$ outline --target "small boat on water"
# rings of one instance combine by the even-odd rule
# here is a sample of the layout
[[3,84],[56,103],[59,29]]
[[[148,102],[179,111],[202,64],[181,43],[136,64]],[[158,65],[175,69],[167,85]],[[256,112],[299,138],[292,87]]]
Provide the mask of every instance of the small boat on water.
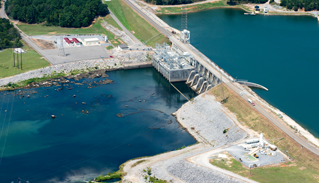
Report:
[[253,16],[257,15],[253,12],[249,13],[244,13],[244,15],[249,15]]

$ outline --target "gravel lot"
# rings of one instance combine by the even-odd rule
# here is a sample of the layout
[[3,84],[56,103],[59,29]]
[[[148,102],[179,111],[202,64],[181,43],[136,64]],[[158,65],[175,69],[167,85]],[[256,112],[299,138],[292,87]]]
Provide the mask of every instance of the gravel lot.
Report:
[[167,171],[171,174],[187,182],[192,183],[238,183],[243,181],[241,181],[233,178],[207,168],[206,168],[183,160],[168,167],[167,166]]
[[[188,102],[181,107],[176,113],[177,119],[198,141],[211,144],[215,147],[219,147],[223,145],[238,141],[246,137],[247,134],[240,128],[238,127],[225,111],[220,103],[216,101],[214,96],[209,94],[204,93],[198,96],[192,101]],[[224,131],[228,129],[228,130],[225,134]]]

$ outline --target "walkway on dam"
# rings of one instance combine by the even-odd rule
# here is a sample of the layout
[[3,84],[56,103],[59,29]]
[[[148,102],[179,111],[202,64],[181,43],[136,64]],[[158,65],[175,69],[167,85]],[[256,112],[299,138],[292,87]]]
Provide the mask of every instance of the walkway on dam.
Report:
[[[208,63],[196,54],[184,44],[177,39],[173,35],[150,18],[142,11],[141,10],[139,6],[135,6],[130,0],[123,0],[129,5],[153,26],[165,35],[173,42],[186,52],[188,52],[199,62],[208,70],[217,76],[221,75],[221,73],[220,73],[216,70]],[[319,149],[308,142],[301,137],[296,134],[284,124],[273,116],[273,115],[269,113],[264,109],[260,105],[256,104],[255,108],[274,124],[302,146],[306,148],[312,152],[317,155],[319,155]],[[227,79],[223,77],[223,82],[238,94],[242,91],[241,90],[231,82]],[[241,96],[246,100],[248,100],[248,97],[244,95],[245,96]]]

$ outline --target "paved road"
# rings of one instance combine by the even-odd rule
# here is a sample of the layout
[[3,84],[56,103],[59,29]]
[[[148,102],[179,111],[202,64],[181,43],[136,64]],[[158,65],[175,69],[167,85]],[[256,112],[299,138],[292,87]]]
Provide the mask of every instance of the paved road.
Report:
[[223,169],[213,165],[208,161],[209,159],[212,155],[213,154],[221,153],[221,152],[225,151],[224,147],[222,147],[220,148],[197,155],[196,155],[186,160],[190,162],[208,168],[234,178],[245,182],[252,183],[257,183],[256,181],[252,180],[234,173],[230,171]]
[[2,7],[0,11],[0,17],[2,18],[6,18],[5,12],[4,9],[4,2],[2,2]]
[[[180,47],[180,48],[194,56],[196,60],[197,60],[206,68],[212,73],[217,75],[217,76],[221,75],[218,71],[213,68],[210,64],[197,55],[189,48],[184,44],[182,43],[177,39],[169,32],[167,30],[160,26],[154,21],[146,15],[145,15],[143,11],[142,11],[128,0],[123,0],[129,5],[145,19],[157,29],[165,35],[173,42]],[[255,107],[257,110],[283,131],[302,146],[306,148],[312,152],[317,155],[319,155],[319,149],[315,147],[307,141],[302,138],[296,134],[290,129],[280,121],[277,119],[271,114],[267,112],[267,111],[257,104]],[[227,79],[223,77],[223,82],[238,94],[242,91],[241,90],[231,82]],[[241,96],[246,100],[249,99],[245,96]]]
[[111,18],[112,17],[116,22],[123,30],[130,38],[138,44],[143,45],[142,42],[141,42],[128,30],[126,28],[118,19],[111,11],[112,10],[108,10],[110,11]]

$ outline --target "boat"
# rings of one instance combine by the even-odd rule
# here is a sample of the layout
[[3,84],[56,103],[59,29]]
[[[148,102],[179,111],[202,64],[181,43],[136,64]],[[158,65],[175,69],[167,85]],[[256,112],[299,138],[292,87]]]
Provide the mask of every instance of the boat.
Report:
[[249,15],[253,16],[257,15],[253,12],[249,13],[244,13],[244,15]]

